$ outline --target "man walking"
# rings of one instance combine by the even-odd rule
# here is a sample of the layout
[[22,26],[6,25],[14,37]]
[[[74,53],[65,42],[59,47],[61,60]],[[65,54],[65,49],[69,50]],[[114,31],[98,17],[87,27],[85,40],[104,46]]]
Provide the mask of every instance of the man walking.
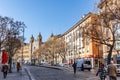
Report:
[[108,68],[108,73],[110,80],[117,80],[117,71],[116,67],[113,62],[112,60],[111,63]]
[[74,74],[76,74],[76,67],[77,65],[75,61],[74,62],[72,66],[74,71]]

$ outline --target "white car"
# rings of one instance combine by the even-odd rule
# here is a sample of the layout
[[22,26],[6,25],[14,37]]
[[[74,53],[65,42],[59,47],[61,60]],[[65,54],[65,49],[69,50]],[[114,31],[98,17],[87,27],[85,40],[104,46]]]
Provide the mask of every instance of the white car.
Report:
[[92,68],[91,62],[88,60],[80,59],[76,61],[77,63],[77,68],[80,68],[81,70],[82,66],[82,65],[85,67],[83,68],[90,71]]
[[[117,74],[120,75],[120,64],[113,64],[116,66],[117,70]],[[105,69],[107,73],[108,66],[109,66],[108,64],[105,68]]]
[[58,65],[62,66],[60,67],[69,67],[68,63],[62,63]]

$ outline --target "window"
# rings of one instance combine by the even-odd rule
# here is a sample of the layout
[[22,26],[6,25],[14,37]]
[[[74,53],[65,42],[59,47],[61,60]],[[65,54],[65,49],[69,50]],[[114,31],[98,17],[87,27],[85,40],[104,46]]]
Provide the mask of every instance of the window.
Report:
[[107,29],[106,32],[106,37],[109,37],[109,29]]
[[112,26],[114,27],[115,35],[116,35],[120,34],[120,23],[116,23]]
[[116,23],[112,26],[114,27],[115,35],[114,33],[116,40],[115,45],[115,49],[119,50],[120,48],[120,23]]

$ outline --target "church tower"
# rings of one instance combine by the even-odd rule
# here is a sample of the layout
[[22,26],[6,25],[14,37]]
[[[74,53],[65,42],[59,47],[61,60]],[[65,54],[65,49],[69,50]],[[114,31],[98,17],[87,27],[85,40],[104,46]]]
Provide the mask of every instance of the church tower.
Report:
[[29,45],[30,49],[30,62],[32,62],[32,57],[33,49],[33,45],[34,39],[33,34],[30,39],[30,47]]
[[42,43],[42,36],[40,32],[37,39],[39,46],[39,48]]

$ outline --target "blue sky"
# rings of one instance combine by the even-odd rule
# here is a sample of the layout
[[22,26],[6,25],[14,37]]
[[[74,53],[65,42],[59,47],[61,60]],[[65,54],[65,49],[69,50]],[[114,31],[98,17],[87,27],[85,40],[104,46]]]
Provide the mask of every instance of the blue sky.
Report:
[[41,33],[43,40],[44,41],[45,41],[50,37],[51,33],[55,34],[55,35],[59,34],[63,34],[65,32],[73,26],[80,20],[83,15],[93,11],[94,10],[94,6],[95,0],[0,0],[0,15],[4,17],[4,16],[8,16],[9,17],[14,18],[15,21],[22,21],[26,24],[27,28],[25,30],[25,38],[26,38],[25,42],[29,42],[31,35],[33,35],[36,39],[38,35],[40,33]]

